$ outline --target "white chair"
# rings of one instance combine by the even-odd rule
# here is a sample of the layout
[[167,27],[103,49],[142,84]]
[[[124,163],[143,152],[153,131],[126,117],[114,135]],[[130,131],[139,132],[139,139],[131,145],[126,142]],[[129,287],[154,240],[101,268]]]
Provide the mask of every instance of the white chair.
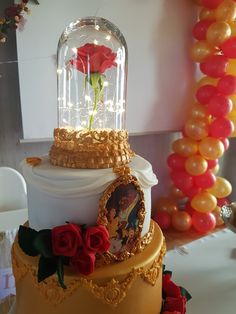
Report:
[[24,223],[28,220],[27,199],[27,194],[26,185],[25,181],[23,177],[19,172],[14,169],[6,167],[0,167],[0,232],[14,229],[19,227],[19,225]]

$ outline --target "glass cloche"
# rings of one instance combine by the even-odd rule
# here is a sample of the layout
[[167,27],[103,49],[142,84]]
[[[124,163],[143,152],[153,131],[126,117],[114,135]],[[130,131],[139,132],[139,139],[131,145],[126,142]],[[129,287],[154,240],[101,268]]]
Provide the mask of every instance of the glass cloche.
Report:
[[78,130],[87,129],[87,130],[98,129],[114,129],[116,130],[125,129],[126,84],[127,78],[127,46],[124,37],[117,27],[106,19],[97,17],[87,17],[79,19],[68,26],[61,35],[58,46],[58,123],[59,128],[66,128]]

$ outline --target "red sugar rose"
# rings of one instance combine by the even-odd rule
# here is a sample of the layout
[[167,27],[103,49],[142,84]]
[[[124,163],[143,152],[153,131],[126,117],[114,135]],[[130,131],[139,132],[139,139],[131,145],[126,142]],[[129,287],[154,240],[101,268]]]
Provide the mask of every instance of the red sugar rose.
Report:
[[88,43],[83,46],[78,48],[77,49],[77,53],[75,57],[71,60],[71,64],[79,71],[87,74],[88,73],[104,73],[107,69],[113,67],[111,66],[116,66],[115,60],[116,58],[116,53],[113,53],[111,49],[103,45],[97,45],[90,43]]
[[70,263],[71,265],[75,270],[76,271],[84,275],[88,275],[92,273],[94,270],[95,266],[95,262],[96,258],[95,257],[95,253],[83,250],[81,250],[76,254],[78,255],[74,256],[70,259]]
[[187,300],[185,296],[182,296],[178,298],[168,297],[165,300],[164,307],[164,311],[169,311],[171,312],[176,311],[182,313],[180,314],[185,314],[186,312],[186,304]]
[[178,311],[165,311],[163,312],[161,313],[163,314],[182,314]]
[[107,230],[104,226],[100,225],[99,226],[95,226],[89,227],[87,228],[84,234],[84,240],[85,246],[87,249],[88,250],[97,253],[103,253],[107,251],[110,247],[109,234]]
[[180,287],[176,285],[173,281],[170,280],[170,275],[168,274],[164,274],[163,277],[163,287],[162,289],[165,296],[166,297],[172,297],[179,298],[181,295]]
[[76,255],[76,254],[78,250],[82,245],[82,241],[81,230],[79,226],[75,224],[70,223],[65,225],[56,227],[52,229],[52,242],[53,254],[55,255],[64,256],[68,256],[70,257]]

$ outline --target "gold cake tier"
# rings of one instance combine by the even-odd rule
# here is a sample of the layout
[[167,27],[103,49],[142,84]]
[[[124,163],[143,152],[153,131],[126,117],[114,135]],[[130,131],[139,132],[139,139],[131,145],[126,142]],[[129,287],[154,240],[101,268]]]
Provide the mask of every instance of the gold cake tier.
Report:
[[162,262],[165,251],[165,244],[163,236],[158,226],[155,223],[155,228],[153,240],[142,252],[123,262],[105,266],[96,269],[94,273],[86,277],[78,275],[71,274],[68,269],[65,274],[65,283],[68,289],[63,289],[58,285],[56,275],[52,276],[40,283],[37,282],[37,272],[38,258],[30,257],[24,254],[15,241],[13,246],[12,253],[13,270],[16,281],[16,314],[85,314],[128,314],[132,313],[139,314],[159,314],[161,309],[162,301]]
[[71,168],[96,169],[116,167],[126,165],[134,154],[128,142],[128,132],[125,130],[101,129],[85,130],[76,131],[63,128],[56,128],[54,131],[54,142],[49,154],[51,163],[56,166],[59,166]]

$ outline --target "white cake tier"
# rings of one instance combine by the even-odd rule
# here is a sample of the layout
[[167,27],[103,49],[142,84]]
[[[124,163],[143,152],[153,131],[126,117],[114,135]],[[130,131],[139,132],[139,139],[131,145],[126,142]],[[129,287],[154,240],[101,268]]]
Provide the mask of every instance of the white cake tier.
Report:
[[[80,224],[95,225],[98,217],[98,212],[99,200],[105,189],[118,177],[111,168],[105,169],[78,169],[64,168],[51,165],[47,156],[42,158],[42,163],[34,168],[25,161],[22,162],[22,171],[27,183],[28,206],[29,212],[29,227],[39,230],[65,224],[65,222],[72,222]],[[139,156],[135,156],[129,164],[132,174],[136,176],[144,193],[146,215],[142,232],[142,236],[148,232],[150,224],[151,214],[151,187],[157,184],[157,179],[149,162]]]

